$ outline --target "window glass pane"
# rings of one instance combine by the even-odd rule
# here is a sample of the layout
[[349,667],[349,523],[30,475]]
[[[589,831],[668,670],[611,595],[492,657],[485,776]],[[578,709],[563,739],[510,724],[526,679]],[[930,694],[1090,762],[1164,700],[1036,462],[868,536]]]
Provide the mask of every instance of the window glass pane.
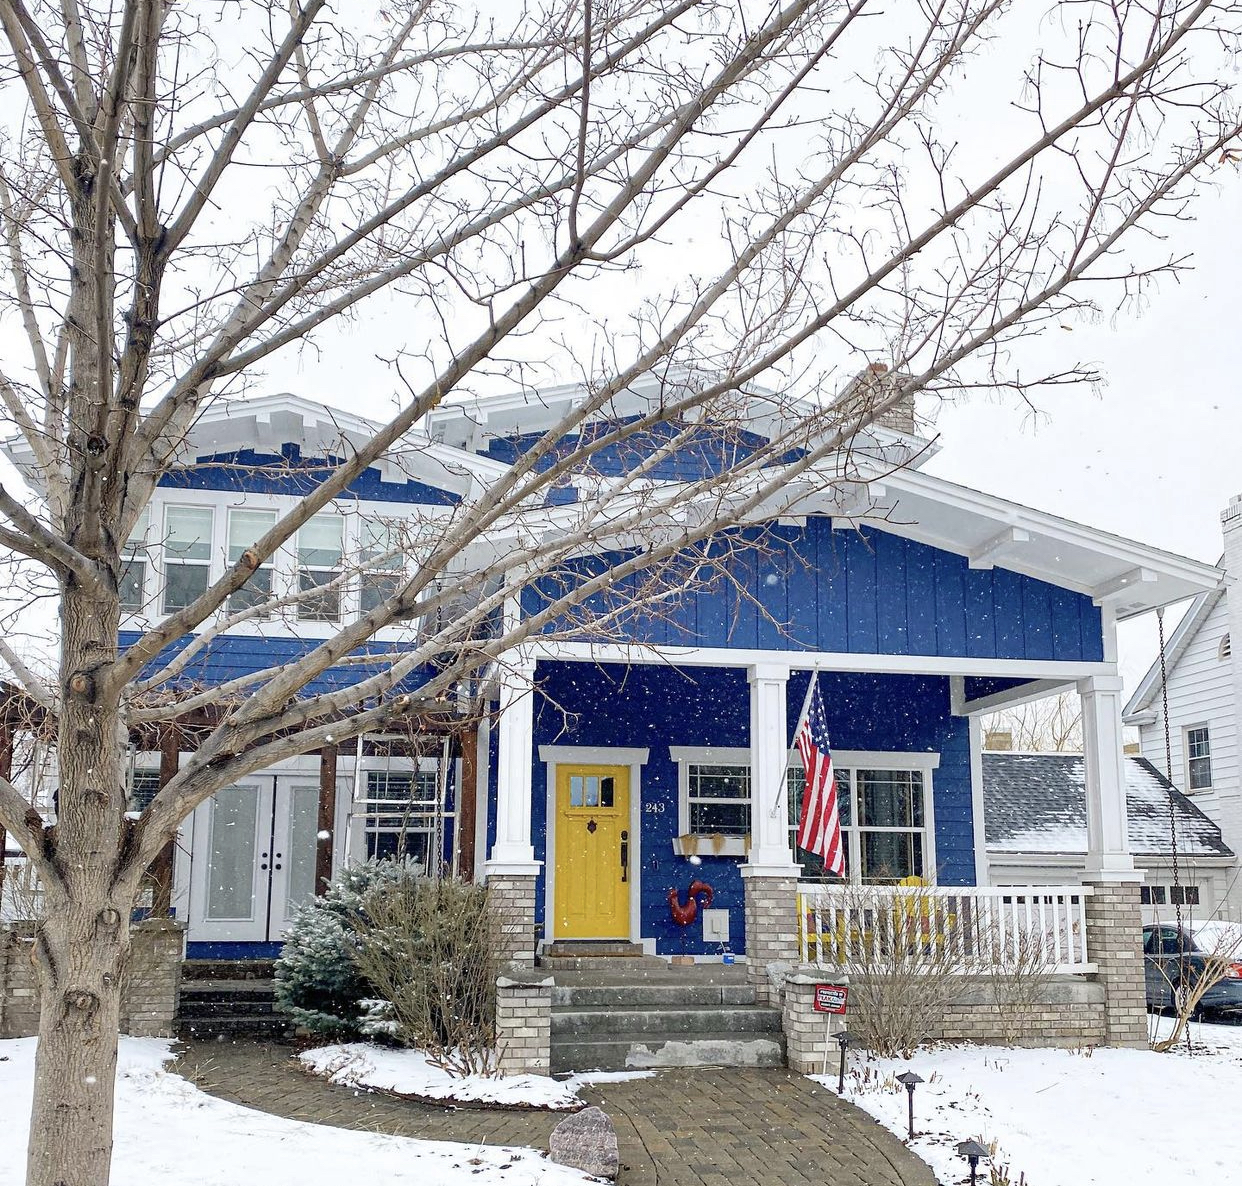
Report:
[[884,771],[864,770],[857,772],[860,802],[860,821],[865,827],[922,827],[921,773],[908,771]]
[[130,779],[128,808],[132,811],[144,811],[159,790],[160,776],[158,767],[153,768],[136,768],[131,772]]
[[861,871],[864,881],[896,881],[907,877],[924,875],[921,833],[907,832],[862,832],[861,839],[863,867]]
[[599,806],[599,780],[597,776],[593,775],[585,777],[585,805],[588,807],[594,807]]
[[600,805],[605,808],[610,808],[614,806],[615,798],[615,779],[611,776],[607,776],[600,779]]
[[167,528],[165,546],[166,555],[169,559],[206,561],[210,559],[212,534],[213,512],[208,508],[168,507],[166,522]]
[[235,563],[246,549],[269,531],[276,521],[276,512],[261,510],[230,510],[228,521],[228,563]]
[[253,917],[255,908],[255,872],[256,820],[259,797],[255,786],[231,786],[219,791],[212,801],[206,914],[209,919],[247,920]]
[[[370,771],[367,775],[367,797],[364,822],[367,857],[374,859],[402,859],[421,867],[424,872],[431,873],[438,864],[433,849],[433,840],[439,812],[437,774],[433,771]],[[444,811],[443,819],[451,814]]]
[[148,541],[148,536],[150,517],[150,507],[142,511],[125,545],[127,550],[136,550],[144,546]]
[[709,801],[695,802],[691,801],[690,806],[690,830],[694,833],[702,834],[747,835],[750,830],[750,806],[748,802],[715,802]]
[[235,613],[261,605],[270,600],[272,591],[272,570],[267,566],[255,571],[244,586],[230,595],[228,607],[230,613]]
[[399,550],[399,534],[394,525],[383,520],[363,520],[361,528],[360,549],[363,563],[375,568],[394,569],[401,567],[402,559]]
[[119,581],[120,604],[123,610],[141,610],[145,602],[144,594],[146,578],[146,563],[143,559],[132,558],[124,562]]
[[339,587],[319,593],[313,591],[330,583],[339,574],[329,571],[305,571],[299,574],[299,591],[304,594],[311,594],[298,602],[298,619],[306,621],[337,621],[340,615],[340,591]]
[[582,776],[578,775],[571,775],[570,782],[570,803],[571,807],[579,807],[583,806],[584,798],[584,784]]
[[367,613],[386,602],[396,594],[401,584],[401,577],[390,573],[370,572],[363,571],[361,582],[360,608],[363,613]]
[[172,612],[185,608],[206,591],[208,579],[208,567],[204,565],[168,564],[166,568],[164,612]]
[[314,516],[299,530],[298,543],[299,563],[312,567],[334,568],[339,566],[343,550],[343,519],[336,515],[327,514]]

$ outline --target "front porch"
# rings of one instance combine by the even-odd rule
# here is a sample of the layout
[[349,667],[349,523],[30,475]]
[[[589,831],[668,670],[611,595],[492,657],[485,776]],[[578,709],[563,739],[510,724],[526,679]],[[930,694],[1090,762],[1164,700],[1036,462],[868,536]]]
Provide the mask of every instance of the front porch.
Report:
[[[639,663],[616,648],[564,645],[505,668],[489,812],[486,875],[505,919],[498,931],[498,952],[508,965],[532,967],[541,947],[561,940],[604,939],[633,942],[652,956],[743,961],[760,1002],[776,1001],[770,969],[814,962],[808,936],[806,911],[798,908],[799,883],[829,895],[813,857],[793,848],[801,766],[789,762],[791,734],[812,670],[818,670],[838,775],[850,883],[861,886],[912,879],[936,888],[965,941],[965,919],[974,920],[973,943],[982,942],[981,922],[1007,918],[1015,894],[1038,915],[1050,893],[1057,901],[1055,970],[1115,985],[1120,1011],[1108,1028],[1113,1040],[1130,1044],[1143,1028],[1138,879],[1127,848],[1121,750],[1120,681],[1105,660],[991,660],[696,649],[663,657],[678,662]],[[1039,901],[1020,890],[986,891],[978,714],[1050,686],[1077,688],[1086,721],[1089,856],[1086,886],[1039,890]],[[711,886],[688,926],[675,922],[670,895],[682,906],[694,882]],[[577,911],[564,891],[566,883],[593,900]],[[1102,925],[1108,932],[1097,945],[1089,933]],[[1139,1000],[1125,996],[1137,981]]]

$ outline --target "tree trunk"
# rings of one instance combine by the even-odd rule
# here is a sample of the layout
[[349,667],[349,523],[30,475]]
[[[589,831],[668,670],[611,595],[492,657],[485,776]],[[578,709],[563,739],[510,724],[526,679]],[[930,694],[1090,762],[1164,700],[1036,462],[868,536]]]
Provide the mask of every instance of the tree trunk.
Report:
[[129,949],[129,919],[136,886],[117,878],[125,833],[124,738],[116,696],[103,690],[102,676],[116,659],[119,600],[114,590],[99,587],[87,592],[68,580],[62,588],[62,708],[58,725],[59,782],[56,826],[49,832],[46,848],[56,874],[45,887],[43,915],[36,932],[35,955],[40,981],[40,1021],[28,1162],[28,1186],[107,1186],[110,1171],[113,1105],[122,979]]

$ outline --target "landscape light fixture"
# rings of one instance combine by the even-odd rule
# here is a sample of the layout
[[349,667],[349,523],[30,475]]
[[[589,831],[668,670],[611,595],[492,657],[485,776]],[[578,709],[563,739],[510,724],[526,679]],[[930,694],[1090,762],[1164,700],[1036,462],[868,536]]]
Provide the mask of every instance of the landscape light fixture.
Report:
[[921,1076],[911,1070],[897,1076],[897,1081],[905,1087],[908,1097],[908,1138],[912,1140],[915,1136],[914,1123],[914,1112],[913,1103],[915,1087],[924,1081]]
[[840,1052],[838,1087],[838,1094],[843,1095],[845,1069],[846,1065],[846,1049],[854,1037],[846,1030],[841,1030],[833,1036],[839,1044]]
[[980,1159],[986,1159],[989,1155],[988,1149],[979,1142],[973,1139],[969,1139],[958,1144],[957,1149],[958,1154],[969,1161],[970,1173],[970,1180],[971,1186],[976,1186],[977,1176],[977,1170]]

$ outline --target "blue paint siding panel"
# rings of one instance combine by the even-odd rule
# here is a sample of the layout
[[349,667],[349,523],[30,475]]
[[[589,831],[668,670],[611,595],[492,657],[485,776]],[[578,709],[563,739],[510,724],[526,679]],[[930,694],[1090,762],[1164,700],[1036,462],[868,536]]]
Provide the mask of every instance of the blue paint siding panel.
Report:
[[[631,616],[633,637],[644,642],[763,649],[1045,661],[1102,661],[1103,653],[1101,614],[1087,596],[1002,569],[970,570],[966,558],[878,530],[833,530],[828,518],[811,517],[804,528],[741,529],[731,534],[727,576],[687,590],[678,600],[662,605],[659,620],[636,612]],[[528,588],[523,603],[528,614],[544,608],[593,568],[583,561]]]
[[[279,636],[263,637],[224,634],[212,640],[168,687],[213,686],[300,658],[321,644],[322,640],[305,640]],[[305,687],[300,694],[303,698],[331,692],[352,685],[385,669],[394,654],[399,654],[403,648],[387,643],[373,642],[353,653],[375,655],[375,662],[329,669]],[[193,636],[187,635],[166,647],[143,670],[144,677],[154,674],[190,644]],[[419,686],[429,678],[429,671],[420,667],[401,684],[402,689],[407,691]],[[120,631],[118,636],[119,646],[124,651],[142,636],[135,631]]]
[[[673,840],[678,834],[678,768],[669,755],[669,746],[749,746],[749,694],[745,670],[557,663],[539,663],[536,675],[541,691],[536,707],[534,760],[532,766],[532,832],[538,860],[547,863],[546,766],[538,757],[539,744],[649,749],[649,760],[641,775],[641,848],[634,872],[640,885],[642,938],[655,938],[662,953],[719,951],[702,945],[698,925],[683,930],[671,921],[667,895],[673,887],[684,896],[690,881],[699,876],[715,888],[714,906],[730,911],[731,950],[744,951],[744,901],[740,858],[704,856],[699,867],[673,853]],[[935,677],[823,674],[821,685],[835,749],[940,752],[940,766],[933,776],[935,838],[938,879],[943,884],[973,884],[975,867],[971,802],[968,721],[950,714],[948,679]],[[806,688],[806,676],[791,678],[788,695],[789,726],[792,731]],[[537,921],[543,926],[545,877],[541,874],[537,891]],[[490,816],[494,819],[495,773]]]
[[[298,444],[283,445],[280,454],[259,453],[250,449],[199,457],[192,467],[172,470],[161,478],[158,484],[165,488],[226,491],[301,497],[311,492],[343,462],[345,458],[327,457],[323,458],[303,457]],[[369,468],[353,481],[338,497],[362,500],[429,505],[454,505],[461,500],[457,494],[413,480],[394,482],[382,480],[379,468]]]

